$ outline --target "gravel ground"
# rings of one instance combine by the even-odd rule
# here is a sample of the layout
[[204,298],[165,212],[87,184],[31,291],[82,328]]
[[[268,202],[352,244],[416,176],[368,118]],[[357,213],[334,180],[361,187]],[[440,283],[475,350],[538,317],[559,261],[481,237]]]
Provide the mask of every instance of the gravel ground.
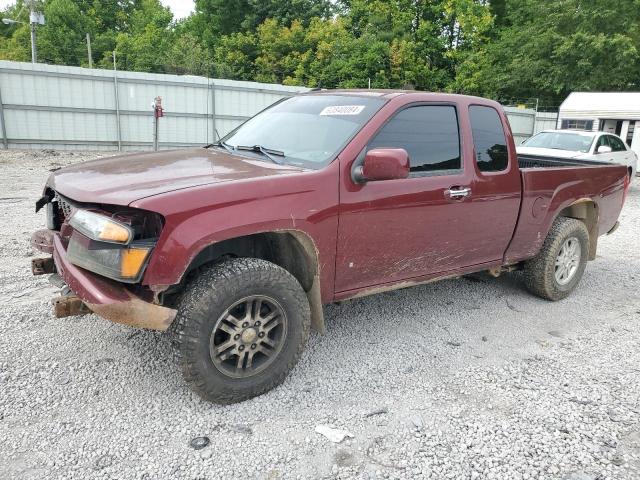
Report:
[[[640,180],[632,188],[616,234],[601,239],[597,261],[591,262],[577,291],[566,300],[552,304],[525,293],[518,274],[496,279],[464,278],[384,294],[326,307],[328,335],[313,335],[302,360],[282,386],[258,398],[237,405],[222,407],[203,402],[182,383],[165,335],[108,323],[93,315],[56,320],[49,302],[55,290],[44,278],[30,276],[29,234],[44,223],[43,215],[33,214],[33,207],[50,168],[90,158],[99,154],[3,151],[0,156],[0,294],[5,301],[0,317],[0,478],[115,478],[132,479],[299,478],[612,479],[640,478],[640,197]],[[354,437],[336,445],[313,431],[321,423],[350,431]],[[190,446],[191,439],[207,435],[211,444],[198,451]]]

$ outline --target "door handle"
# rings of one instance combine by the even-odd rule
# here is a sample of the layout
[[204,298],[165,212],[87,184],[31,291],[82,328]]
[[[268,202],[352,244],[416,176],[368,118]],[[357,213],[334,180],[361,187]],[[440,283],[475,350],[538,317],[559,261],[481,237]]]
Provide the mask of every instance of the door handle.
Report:
[[471,193],[471,189],[468,187],[452,187],[444,192],[445,196],[449,197],[450,198],[463,198],[468,197]]

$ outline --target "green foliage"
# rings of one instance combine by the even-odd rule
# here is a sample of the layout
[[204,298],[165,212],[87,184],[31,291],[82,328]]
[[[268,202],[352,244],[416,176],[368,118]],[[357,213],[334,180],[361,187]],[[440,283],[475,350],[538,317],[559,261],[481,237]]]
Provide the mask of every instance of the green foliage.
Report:
[[337,18],[312,18],[306,26],[303,21],[293,21],[290,25],[275,19],[267,19],[253,32],[231,34],[232,41],[223,40],[216,52],[216,57],[220,63],[230,66],[224,73],[233,78],[314,86],[351,88],[372,86],[378,88],[446,89],[454,78],[456,63],[492,25],[492,18],[488,9],[476,0],[443,0],[436,6],[432,3],[426,8],[422,3],[406,0],[398,2],[355,0],[349,3],[346,14]]
[[217,63],[217,76],[233,79],[250,79],[255,77],[255,71],[254,62],[258,53],[256,36],[252,33],[235,33],[222,37],[219,47],[215,50]]
[[[171,49],[174,41],[174,34],[170,28],[173,16],[170,10],[162,5],[159,0],[141,0],[135,9],[131,13],[128,31],[117,33],[115,49],[117,53],[118,65],[120,69],[161,73],[166,71],[166,56]],[[110,64],[111,58],[103,58],[103,64]]]
[[[100,67],[112,68],[112,52],[116,50],[119,69],[202,75],[294,85],[344,87],[404,88],[463,92],[498,98],[537,98],[557,105],[571,90],[631,90],[640,88],[640,0],[428,0],[195,0],[195,14],[175,23],[169,10],[157,0],[38,0],[48,23],[38,27],[38,45],[41,62],[87,66],[85,34],[91,35],[94,62]],[[29,25],[0,25],[0,59],[30,61]],[[28,11],[22,0],[4,10],[3,16],[28,21]]]
[[506,23],[506,0],[492,0],[489,6],[491,14],[495,17],[495,22],[494,22],[497,27],[503,27]]
[[199,75],[204,76],[211,75],[214,67],[214,59],[208,50],[191,34],[187,33],[176,37],[168,49],[164,57],[164,69],[167,73]]
[[237,33],[255,32],[259,26],[267,19],[275,19],[284,26],[289,26],[295,21],[307,26],[313,17],[328,18],[333,10],[333,3],[329,0],[195,0],[195,14],[186,20],[183,27],[200,39],[202,43],[210,49],[214,49],[226,40],[223,37]]
[[86,55],[83,31],[87,31],[88,23],[78,7],[72,0],[50,0],[45,7],[44,13],[46,20],[46,25],[39,30],[38,41],[38,55],[40,61],[66,65],[79,65]]
[[640,0],[622,0],[614,2],[607,0],[566,0],[554,2],[523,0],[513,0],[507,4],[503,27],[492,41],[484,43],[466,59],[459,72],[457,87],[461,90],[499,98],[513,97],[520,98],[538,97],[544,102],[557,105],[569,92],[576,90],[637,90],[640,86]]
[[[0,59],[4,59],[18,61],[31,61],[30,44],[30,33],[28,25],[22,24],[18,24],[6,25],[0,22]],[[23,7],[24,2],[21,0],[15,4],[9,6],[0,12],[1,18],[8,18],[28,23],[29,17],[28,11]]]

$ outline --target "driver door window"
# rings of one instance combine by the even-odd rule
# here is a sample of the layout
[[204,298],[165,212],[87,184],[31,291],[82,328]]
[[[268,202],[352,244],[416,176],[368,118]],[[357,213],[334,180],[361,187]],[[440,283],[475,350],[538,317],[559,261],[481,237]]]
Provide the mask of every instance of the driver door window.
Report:
[[411,176],[417,176],[430,174],[447,173],[461,170],[461,160],[458,121],[455,107],[443,105],[432,105],[428,106],[415,106],[403,109],[385,124],[368,146],[368,150],[376,148],[404,148],[409,155]]

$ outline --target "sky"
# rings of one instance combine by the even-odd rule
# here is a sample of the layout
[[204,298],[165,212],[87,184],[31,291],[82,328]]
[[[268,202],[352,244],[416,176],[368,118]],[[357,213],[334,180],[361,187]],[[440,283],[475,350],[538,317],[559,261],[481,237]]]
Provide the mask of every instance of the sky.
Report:
[[174,15],[174,19],[180,19],[186,17],[190,14],[194,7],[194,0],[161,0],[162,4],[170,7]]
[[[188,16],[191,11],[193,10],[194,2],[193,0],[160,0],[162,4],[170,7],[174,15],[174,19],[180,19]],[[0,0],[0,9],[3,9],[7,6],[15,3],[15,0]]]

